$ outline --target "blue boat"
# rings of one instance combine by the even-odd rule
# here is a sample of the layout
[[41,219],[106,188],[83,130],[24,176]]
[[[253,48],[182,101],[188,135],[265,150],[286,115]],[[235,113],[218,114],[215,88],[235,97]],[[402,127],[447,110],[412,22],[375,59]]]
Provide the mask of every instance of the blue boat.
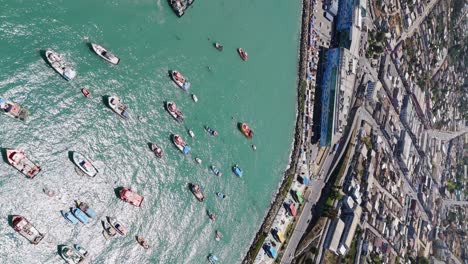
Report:
[[73,208],[72,211],[73,215],[81,222],[85,224],[89,222],[90,220],[88,216],[82,211],[78,208]]
[[263,248],[267,254],[270,258],[276,259],[278,255],[276,249],[270,244],[265,244],[263,247]]
[[211,254],[209,256],[208,254],[208,259],[210,263],[211,264],[216,264],[219,260],[215,255]]
[[90,208],[88,204],[84,202],[76,201],[77,207],[82,211],[88,216],[91,218],[96,218],[96,212],[91,208]]
[[236,176],[241,177],[243,176],[243,171],[239,168],[237,164],[235,165],[234,165],[232,169]]
[[70,212],[68,212],[61,210],[61,213],[63,217],[73,224],[76,224],[80,221]]

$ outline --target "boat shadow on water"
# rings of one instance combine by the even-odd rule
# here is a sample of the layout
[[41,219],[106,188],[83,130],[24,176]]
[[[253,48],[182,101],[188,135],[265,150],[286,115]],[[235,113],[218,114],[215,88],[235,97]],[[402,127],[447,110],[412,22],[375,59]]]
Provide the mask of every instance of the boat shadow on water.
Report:
[[102,101],[102,102],[106,107],[110,108],[109,101],[109,97],[111,96],[107,95],[105,95],[101,97]]
[[0,148],[1,155],[3,159],[4,162],[8,164],[8,160],[6,150],[8,149],[6,148]]
[[8,221],[8,225],[13,228],[14,228],[13,223],[13,217],[16,215],[8,215],[7,219]]
[[40,57],[48,64],[46,65],[50,65],[50,64],[47,59],[46,54],[46,50],[44,49],[40,49],[39,51]]
[[124,189],[124,187],[118,187],[114,189],[115,196],[120,199],[120,191]]
[[71,162],[74,163],[73,156],[75,152],[76,151],[68,151],[68,157]]

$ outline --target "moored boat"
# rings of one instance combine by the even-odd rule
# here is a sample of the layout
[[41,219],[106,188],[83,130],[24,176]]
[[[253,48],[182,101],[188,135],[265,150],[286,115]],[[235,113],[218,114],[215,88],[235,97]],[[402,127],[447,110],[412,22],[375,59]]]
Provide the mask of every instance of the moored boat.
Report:
[[110,63],[115,65],[119,64],[120,61],[121,60],[117,57],[111,52],[106,49],[100,45],[99,44],[91,43],[92,48],[95,53],[100,57],[106,61]]
[[84,258],[77,253],[71,246],[65,245],[63,246],[62,246],[60,250],[60,254],[65,261],[70,264],[76,264],[80,263],[83,259]]
[[190,190],[197,199],[198,201],[203,202],[204,200],[204,196],[201,189],[199,185],[191,183],[189,185]]
[[201,165],[202,161],[200,158],[196,157],[195,160],[199,165],[200,163]]
[[249,127],[247,124],[248,123],[239,123],[239,128],[244,135],[249,139],[252,139],[253,137],[253,132]]
[[216,264],[219,260],[215,255],[211,254],[209,254],[207,258],[209,259],[207,260],[211,263],[209,264]]
[[71,211],[76,218],[81,222],[85,224],[89,223],[90,222],[90,218],[81,210],[78,208],[73,208]]
[[107,220],[108,222],[120,235],[125,236],[128,232],[128,228],[118,220],[114,217],[109,217],[108,215]]
[[148,242],[141,236],[137,236],[137,242],[145,249],[149,249],[149,247],[150,247]]
[[186,142],[184,141],[180,135],[174,134],[176,135],[172,135],[172,138],[173,142],[180,151],[184,154],[188,154],[190,152],[190,148]]
[[80,245],[78,244],[74,244],[74,248],[81,256],[86,257],[87,257],[89,253],[88,252],[87,250]]
[[102,233],[106,240],[108,240],[112,237],[114,237],[117,233],[113,226],[109,225],[111,224],[105,221],[102,221],[102,223],[104,230],[103,229]]
[[215,175],[216,176],[221,177],[222,175],[221,171],[215,166],[213,165],[210,167],[212,171]]
[[88,206],[90,205],[85,202],[77,201],[76,200],[76,204],[78,208],[88,216],[91,218],[96,218],[97,215],[95,211],[91,208]]
[[51,67],[65,79],[69,81],[75,78],[76,74],[75,70],[70,67],[66,65],[65,61],[61,58],[61,56],[49,48],[45,53],[45,56]]
[[215,232],[215,239],[216,241],[220,241],[222,237],[222,235],[217,229]]
[[218,134],[219,133],[215,130],[207,126],[205,126],[206,131],[212,136],[217,136]]
[[182,89],[186,91],[188,91],[190,87],[190,84],[180,72],[174,70],[170,72],[171,79]]
[[86,174],[91,177],[95,177],[98,172],[98,171],[94,165],[93,165],[89,159],[88,159],[83,155],[77,152],[73,152],[72,157],[74,164],[82,171]]
[[179,122],[183,122],[185,118],[185,117],[181,111],[177,108],[176,104],[170,101],[167,101],[165,105],[168,112],[175,120]]
[[108,102],[111,109],[117,114],[121,117],[125,119],[128,119],[129,117],[128,110],[127,112],[128,107],[124,104],[122,103],[118,97],[114,96],[111,96],[108,98]]
[[32,162],[29,158],[27,158],[23,150],[7,149],[6,151],[8,163],[30,179],[32,179],[37,176],[37,174],[41,171],[41,167]]
[[198,99],[196,95],[194,94],[192,94],[192,98],[194,102],[198,102]]
[[240,56],[243,61],[247,61],[248,57],[248,53],[243,50],[242,48],[238,48],[237,50]]
[[79,221],[71,212],[67,211],[69,212],[62,210],[61,209],[61,213],[64,218],[73,224],[78,224]]
[[84,96],[88,98],[92,98],[92,96],[87,88],[82,88],[81,90]]
[[25,217],[17,215],[14,215],[12,219],[12,225],[14,229],[29,241],[33,244],[37,244],[44,238],[44,234],[40,233]]
[[133,205],[137,207],[141,207],[141,205],[144,199],[144,197],[136,193],[130,189],[126,187],[119,191],[120,197],[123,201],[124,201]]
[[233,166],[232,169],[235,175],[239,177],[242,177],[243,175],[243,173],[242,168],[241,170],[237,164]]
[[160,147],[156,144],[155,143],[151,143],[151,147],[150,145],[152,152],[157,156],[155,157],[162,158],[164,154],[164,153],[161,147]]
[[223,51],[223,47],[220,43],[216,42],[217,43],[213,43],[214,47],[219,51]]
[[190,136],[190,137],[194,138],[195,136],[194,132],[193,131],[189,129],[188,132],[188,133]]
[[29,113],[26,109],[22,108],[14,103],[5,99],[0,97],[0,110],[7,115],[14,118],[18,118],[20,120],[24,121],[29,114]]

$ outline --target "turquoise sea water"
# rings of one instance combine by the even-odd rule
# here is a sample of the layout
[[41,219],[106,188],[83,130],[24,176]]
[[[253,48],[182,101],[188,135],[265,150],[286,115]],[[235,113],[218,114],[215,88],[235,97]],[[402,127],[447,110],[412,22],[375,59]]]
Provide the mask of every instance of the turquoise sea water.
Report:
[[[0,114],[0,148],[23,148],[28,155],[42,166],[43,172],[30,181],[5,162],[0,162],[0,221],[0,263],[63,263],[57,252],[57,245],[77,243],[88,249],[95,263],[205,263],[207,254],[214,253],[224,263],[236,263],[242,259],[262,220],[288,161],[293,137],[296,101],[296,77],[300,15],[300,1],[197,0],[181,19],[177,18],[165,0],[109,1],[82,0],[78,1],[22,1],[0,0],[0,96],[6,97],[29,110],[31,114],[26,124]],[[106,242],[100,233],[102,229],[99,219],[88,225],[71,226],[58,212],[71,207],[76,199],[89,202],[102,220],[108,215],[117,217],[131,228],[130,235]],[[47,233],[43,242],[36,246],[31,245],[8,225],[8,215],[24,215],[41,231]],[[39,51],[52,48],[73,65],[77,72],[76,80],[67,82],[45,63]],[[68,157],[68,151],[79,151],[93,160],[100,173],[96,178],[80,177]],[[129,105],[131,120],[122,120],[103,104],[103,96],[116,95]],[[114,188],[129,186],[145,197],[142,208],[136,208],[119,200],[114,193]],[[97,42],[121,57],[121,64],[113,67],[97,57],[87,46],[87,42]],[[194,104],[189,94],[176,87],[166,74],[172,69],[178,70],[192,82],[191,92],[198,96],[199,102]],[[163,108],[164,100],[173,100],[185,114],[187,120],[182,124],[176,123]],[[170,141],[171,132],[181,134],[192,147],[191,155],[183,156]],[[200,183],[204,190],[207,200],[200,204],[187,189],[188,182]],[[256,133],[251,142],[236,129],[239,121],[246,121]],[[151,140],[165,149],[166,156],[160,160],[156,159],[147,146]],[[146,252],[138,245],[133,237],[140,233],[148,239],[152,247]],[[244,177],[240,179],[234,176],[229,167],[237,163],[244,171]],[[50,199],[40,191],[44,186],[59,192],[58,196]],[[248,63],[241,61],[236,51],[239,46],[249,53]],[[211,137],[202,129],[205,124],[219,131],[219,137]],[[213,163],[224,172],[221,178],[214,176],[208,168]],[[94,97],[90,100],[83,97],[79,89],[88,86]],[[207,218],[206,209],[215,212],[218,216],[214,223]],[[213,40],[225,45],[221,53],[212,47]],[[223,202],[214,196],[217,191],[225,193],[227,197]],[[215,229],[224,235],[220,242],[214,241]],[[189,138],[187,131],[190,127],[195,133],[195,138]],[[204,161],[201,166],[193,161],[198,156]],[[148,118],[146,123],[139,122],[137,116]],[[251,143],[257,144],[257,151],[251,151]]]

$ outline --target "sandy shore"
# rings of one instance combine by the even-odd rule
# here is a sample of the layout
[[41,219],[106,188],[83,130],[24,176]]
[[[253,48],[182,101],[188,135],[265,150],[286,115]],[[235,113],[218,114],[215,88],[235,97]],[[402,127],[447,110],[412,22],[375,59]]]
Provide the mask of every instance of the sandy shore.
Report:
[[291,153],[290,160],[288,167],[284,174],[283,180],[272,202],[269,210],[263,221],[263,222],[242,262],[243,263],[253,263],[254,260],[259,249],[263,244],[266,236],[270,230],[274,220],[278,212],[282,205],[293,180],[296,175],[296,169],[303,140],[302,135],[303,127],[304,101],[305,103],[306,83],[307,55],[307,46],[308,30],[310,18],[310,1],[303,1],[302,14],[302,25],[300,41],[299,63],[298,72],[298,105],[297,103],[298,108],[296,118],[296,125],[294,143],[293,149]]

